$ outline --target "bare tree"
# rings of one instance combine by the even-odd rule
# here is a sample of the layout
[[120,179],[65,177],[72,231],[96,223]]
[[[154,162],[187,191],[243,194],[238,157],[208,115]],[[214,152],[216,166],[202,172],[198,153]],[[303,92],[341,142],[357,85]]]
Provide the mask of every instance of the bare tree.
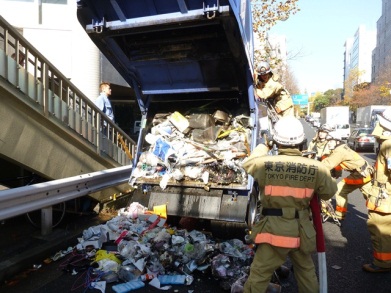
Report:
[[281,78],[283,81],[285,87],[290,93],[291,94],[299,94],[300,92],[300,90],[298,86],[298,83],[294,74],[289,65],[288,63],[285,68],[281,72]]
[[272,68],[276,68],[280,66],[282,60],[277,57],[273,52],[272,48],[268,40],[268,31],[279,21],[285,21],[293,14],[300,10],[297,6],[298,0],[288,0],[284,1],[270,0],[251,0],[253,17],[253,29],[254,33],[259,40],[262,47],[255,49],[254,55],[255,63],[257,63],[263,60],[267,60],[270,64]]

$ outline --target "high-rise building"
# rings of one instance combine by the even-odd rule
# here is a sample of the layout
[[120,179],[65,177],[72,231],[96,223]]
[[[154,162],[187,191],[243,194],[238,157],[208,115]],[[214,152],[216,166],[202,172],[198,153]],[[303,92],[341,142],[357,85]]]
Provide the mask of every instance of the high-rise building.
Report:
[[382,0],[382,13],[380,17],[377,22],[377,31],[376,46],[372,53],[372,82],[383,82],[391,78],[391,21],[391,0]]
[[355,34],[353,38],[348,38],[345,43],[344,64],[344,82],[349,78],[349,74],[354,70],[358,70],[359,73],[356,80],[352,80],[353,83],[352,86],[366,82],[371,82],[372,66],[371,68],[372,60],[372,51],[375,47],[376,43],[376,30],[372,31],[366,29],[365,25],[360,25]]
[[351,37],[346,40],[344,45],[345,49],[344,54],[344,72],[343,79],[344,81],[347,80],[350,71],[351,59],[351,55],[350,53],[352,49],[353,43],[353,38]]

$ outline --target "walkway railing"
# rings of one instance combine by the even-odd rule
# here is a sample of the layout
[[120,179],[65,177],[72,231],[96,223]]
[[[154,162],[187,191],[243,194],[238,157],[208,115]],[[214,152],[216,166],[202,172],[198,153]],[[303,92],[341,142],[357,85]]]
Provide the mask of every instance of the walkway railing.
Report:
[[41,54],[14,28],[0,16],[0,76],[7,80],[23,93],[23,99],[32,99],[35,103],[35,109],[41,112],[48,119],[52,117],[56,119],[66,127],[71,129],[80,135],[89,143],[96,147],[96,152],[100,155],[108,156],[122,165],[129,165],[134,154],[136,143],[121,129],[115,124],[88,98],[74,85],[52,64]]

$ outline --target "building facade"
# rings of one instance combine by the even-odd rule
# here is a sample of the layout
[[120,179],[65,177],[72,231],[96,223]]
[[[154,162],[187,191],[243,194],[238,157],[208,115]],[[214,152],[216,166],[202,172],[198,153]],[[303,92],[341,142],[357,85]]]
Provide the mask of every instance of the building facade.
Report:
[[377,31],[376,46],[372,53],[372,82],[388,83],[391,82],[391,20],[391,0],[382,0],[382,13],[380,17],[377,22]]
[[[76,12],[77,8],[77,4],[75,0],[0,0],[1,10],[1,16],[12,25],[57,68],[75,85],[89,98],[93,100],[99,95],[99,84],[103,80],[126,86],[127,84],[118,73],[102,55],[98,49],[88,36],[78,21]],[[112,77],[113,80],[104,79]]]
[[355,80],[352,80],[352,86],[366,82],[371,82],[372,78],[372,52],[376,45],[376,31],[367,30],[365,26],[360,25],[355,34],[353,38],[347,39],[345,43],[344,64],[344,83],[349,80],[349,76],[352,70],[356,70],[361,73],[355,76]]
[[351,57],[350,53],[352,50],[353,42],[353,38],[349,38],[345,41],[344,48],[344,71],[343,80],[346,81],[349,75],[351,63]]

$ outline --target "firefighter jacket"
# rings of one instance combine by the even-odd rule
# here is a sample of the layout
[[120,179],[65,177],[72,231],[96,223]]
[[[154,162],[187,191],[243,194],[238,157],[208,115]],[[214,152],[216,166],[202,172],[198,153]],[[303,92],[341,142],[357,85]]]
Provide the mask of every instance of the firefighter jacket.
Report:
[[327,140],[321,141],[318,139],[316,138],[312,140],[309,145],[307,151],[312,151],[316,152],[314,159],[320,160],[325,156],[329,155],[330,154],[330,150],[328,148],[328,142]]
[[380,148],[375,165],[374,182],[370,193],[367,199],[367,209],[375,211],[390,214],[391,212],[391,182],[390,184],[391,176],[391,166],[387,166],[387,159],[391,159],[391,137],[388,139],[383,141]]
[[350,175],[343,179],[346,184],[353,185],[361,185],[366,183],[370,181],[373,171],[373,169],[367,161],[356,152],[352,150],[345,144],[341,144],[331,151],[330,155],[321,162],[330,170],[330,171],[334,169],[337,171],[344,170],[350,172]]
[[274,156],[264,155],[260,152],[254,151],[243,163],[243,167],[254,179],[260,185],[261,207],[261,214],[265,216],[253,227],[251,236],[255,243],[267,243],[276,247],[295,248],[299,248],[304,252],[309,253],[315,250],[316,238],[316,233],[312,222],[309,216],[309,204],[315,192],[322,199],[327,200],[331,198],[337,190],[336,181],[332,178],[328,169],[320,162],[308,158],[302,157],[301,152],[297,149],[279,149],[279,155]]
[[283,87],[281,83],[278,82],[279,78],[277,74],[273,74],[266,83],[261,81],[257,80],[256,85],[254,92],[255,92],[255,96],[261,99],[269,99],[272,105],[275,109],[278,114],[282,114],[282,112],[286,111],[291,108],[293,109],[293,101],[288,91]]

